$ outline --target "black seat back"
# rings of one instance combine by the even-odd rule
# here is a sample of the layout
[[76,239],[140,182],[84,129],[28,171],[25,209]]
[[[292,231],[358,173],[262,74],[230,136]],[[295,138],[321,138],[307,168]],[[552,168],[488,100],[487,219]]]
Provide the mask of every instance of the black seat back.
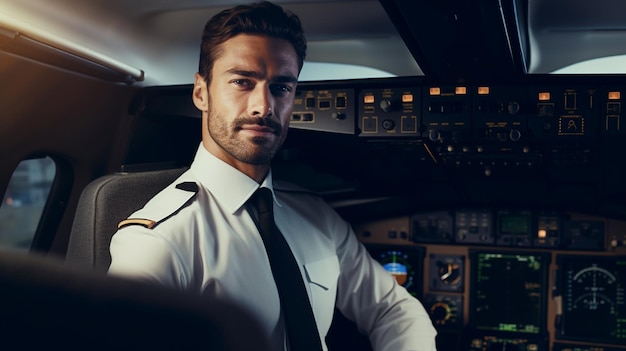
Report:
[[48,257],[16,252],[0,252],[0,327],[3,344],[22,350],[169,350],[210,350],[229,351],[268,350],[266,341],[257,322],[243,309],[226,300],[208,300],[202,297],[151,284],[143,283],[69,267],[61,261]]

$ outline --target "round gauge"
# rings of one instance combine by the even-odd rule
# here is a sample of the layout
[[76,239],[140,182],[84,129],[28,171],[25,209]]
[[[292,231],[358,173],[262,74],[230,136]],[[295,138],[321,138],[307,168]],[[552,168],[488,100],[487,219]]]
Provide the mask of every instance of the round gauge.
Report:
[[450,262],[437,262],[439,278],[443,284],[450,285],[455,285],[459,283],[461,278],[460,266],[458,263]]
[[387,250],[380,253],[377,258],[383,267],[395,278],[398,283],[415,295],[417,287],[416,281],[417,277],[412,265],[410,253],[398,250]]
[[458,327],[462,326],[463,321],[462,312],[462,296],[438,294],[429,294],[426,299],[427,308],[433,323],[436,328],[445,328]]
[[456,291],[458,292],[463,290],[463,274],[464,256],[457,256],[433,254],[430,257],[430,287],[434,290]]

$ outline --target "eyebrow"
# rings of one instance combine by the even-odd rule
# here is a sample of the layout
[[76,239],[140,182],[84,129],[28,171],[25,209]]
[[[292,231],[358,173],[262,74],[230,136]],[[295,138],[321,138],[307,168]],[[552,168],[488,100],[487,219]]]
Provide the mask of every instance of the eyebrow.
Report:
[[[243,70],[234,68],[227,70],[227,73],[234,75],[238,75],[246,77],[254,78],[258,79],[262,78],[262,74],[258,72],[253,71]],[[273,82],[286,83],[297,83],[297,77],[290,75],[279,75],[272,79]]]

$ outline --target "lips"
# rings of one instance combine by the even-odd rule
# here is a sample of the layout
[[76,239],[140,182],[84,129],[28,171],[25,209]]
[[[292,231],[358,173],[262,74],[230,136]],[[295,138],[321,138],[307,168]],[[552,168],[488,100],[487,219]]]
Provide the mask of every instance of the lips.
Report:
[[268,118],[255,118],[245,117],[239,119],[234,122],[234,126],[235,130],[248,131],[256,133],[260,135],[270,133],[278,136],[282,134],[282,125],[278,122],[272,119]]
[[248,124],[240,126],[240,131],[248,134],[253,137],[261,137],[265,138],[272,137],[280,134],[276,130],[270,127],[264,125],[252,124]]
[[242,131],[243,130],[247,130],[259,132],[270,133],[274,134],[275,133],[274,129],[264,125],[260,125],[256,124],[257,125],[245,125],[241,126]]

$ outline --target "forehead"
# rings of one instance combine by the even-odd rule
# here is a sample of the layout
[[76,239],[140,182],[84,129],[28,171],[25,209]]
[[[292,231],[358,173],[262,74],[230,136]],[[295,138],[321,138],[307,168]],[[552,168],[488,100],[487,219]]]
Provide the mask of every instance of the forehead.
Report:
[[278,71],[282,74],[290,74],[297,77],[298,73],[298,58],[294,48],[288,40],[261,35],[239,34],[222,43],[214,64],[214,69],[230,69],[234,67],[266,71],[267,70]]

